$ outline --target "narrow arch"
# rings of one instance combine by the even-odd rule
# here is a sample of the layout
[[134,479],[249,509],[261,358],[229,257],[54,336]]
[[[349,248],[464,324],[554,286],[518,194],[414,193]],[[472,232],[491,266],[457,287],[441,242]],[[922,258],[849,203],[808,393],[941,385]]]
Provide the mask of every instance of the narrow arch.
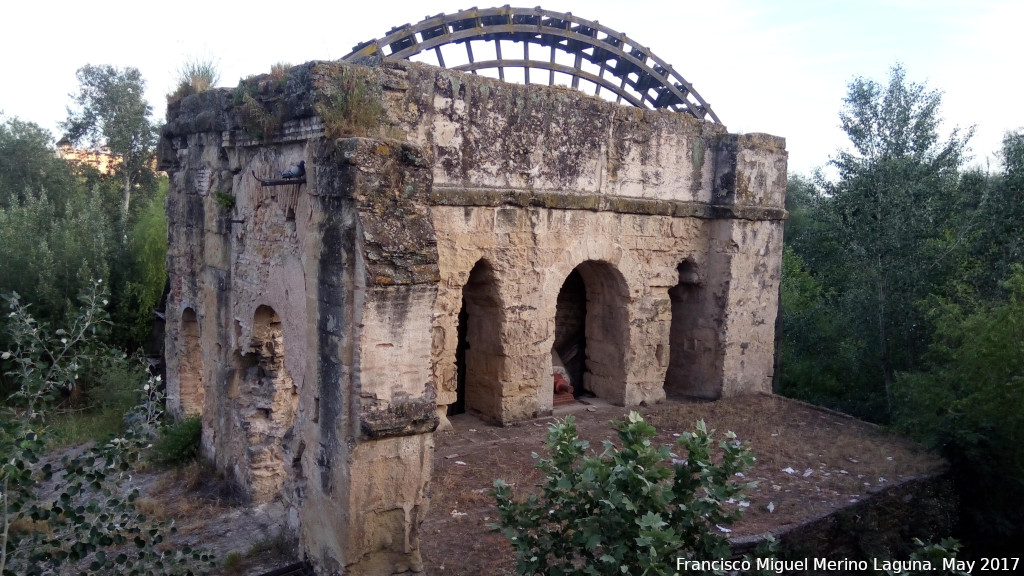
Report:
[[298,394],[285,366],[285,346],[282,321],[272,307],[263,305],[255,309],[251,342],[242,367],[245,371],[246,388],[241,407],[248,441],[247,451],[249,488],[254,499],[258,501],[269,501],[281,492],[289,467],[284,452],[285,437],[292,427],[297,410]]
[[461,308],[458,321],[458,343],[456,351],[457,400],[449,409],[449,416],[465,412],[475,414],[490,422],[501,422],[501,385],[504,369],[504,354],[501,339],[501,332],[504,316],[497,280],[493,268],[486,260],[481,259],[475,264],[463,289]]
[[195,311],[189,307],[183,311],[179,328],[183,346],[180,352],[179,365],[179,407],[183,416],[202,415],[205,399],[205,389],[203,379],[203,363],[200,339],[200,326]]
[[715,364],[718,349],[717,330],[708,312],[709,308],[705,295],[704,286],[696,266],[692,261],[687,260],[677,265],[678,283],[668,291],[671,302],[671,317],[669,351],[669,366],[666,373],[665,388],[666,395],[673,397],[691,397],[716,400],[721,394],[720,380],[715,377]]
[[561,288],[556,308],[554,352],[562,358],[576,395],[591,394],[616,404],[625,404],[626,373],[625,358],[629,343],[628,304],[629,298],[628,287],[622,274],[609,262],[589,260],[577,266],[567,277]]

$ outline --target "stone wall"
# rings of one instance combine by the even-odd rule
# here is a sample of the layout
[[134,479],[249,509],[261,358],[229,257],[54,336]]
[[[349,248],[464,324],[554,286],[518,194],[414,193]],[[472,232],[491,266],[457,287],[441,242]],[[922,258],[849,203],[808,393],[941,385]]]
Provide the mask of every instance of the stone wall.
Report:
[[[236,90],[211,90],[171,104],[160,146],[160,165],[170,173],[167,336],[169,405],[174,414],[202,414],[204,453],[256,500],[283,499],[305,555],[322,574],[419,574],[418,528],[428,504],[433,429],[464,409],[498,425],[552,413],[552,353],[558,333],[577,339],[577,393],[589,393],[621,406],[657,402],[668,394],[708,397],[770,390],[787,157],[782,139],[763,135],[737,136],[684,115],[631,109],[565,89],[504,84],[490,79],[409,63],[359,69],[336,63],[308,63],[282,76],[247,79]],[[304,159],[307,173],[300,182],[273,183],[279,172]],[[339,90],[364,94],[357,111],[336,98]]]

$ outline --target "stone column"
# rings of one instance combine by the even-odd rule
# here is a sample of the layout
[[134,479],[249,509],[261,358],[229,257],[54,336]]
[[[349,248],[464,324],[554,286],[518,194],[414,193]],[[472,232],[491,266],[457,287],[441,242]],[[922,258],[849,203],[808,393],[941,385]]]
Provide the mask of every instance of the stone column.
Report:
[[771,392],[772,387],[775,321],[778,310],[778,290],[781,271],[782,233],[787,164],[784,139],[761,134],[727,135],[718,143],[712,203],[719,213],[718,218],[709,223],[709,277],[720,279],[711,288],[722,319],[719,332],[721,397],[750,392]]
[[322,250],[318,257],[317,404],[316,422],[305,430],[307,445],[319,447],[315,462],[320,478],[312,478],[301,512],[301,545],[320,574],[374,575],[423,573],[419,549],[419,527],[427,511],[433,446],[432,433],[438,423],[430,362],[432,317],[438,282],[436,243],[424,199],[431,186],[430,171],[419,150],[405,143],[352,138],[323,143],[307,171],[314,170],[320,197]]

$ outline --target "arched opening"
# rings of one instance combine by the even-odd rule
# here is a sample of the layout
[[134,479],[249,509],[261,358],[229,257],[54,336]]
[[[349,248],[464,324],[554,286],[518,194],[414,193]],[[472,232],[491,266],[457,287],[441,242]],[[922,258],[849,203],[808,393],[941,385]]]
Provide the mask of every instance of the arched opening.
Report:
[[553,374],[559,361],[564,367],[575,396],[590,394],[617,404],[624,404],[626,378],[625,357],[629,336],[627,304],[628,300],[628,288],[622,274],[609,263],[591,260],[580,264],[568,275],[559,292],[555,316],[555,341],[553,347]]
[[179,369],[179,407],[183,416],[202,415],[205,398],[205,389],[203,383],[203,365],[199,325],[195,311],[191,308],[187,308],[183,311],[179,331],[182,344],[178,361]]
[[706,313],[707,306],[704,302],[703,287],[695,265],[690,261],[684,261],[677,266],[679,283],[668,291],[671,302],[671,314],[669,364],[666,374],[665,389],[667,395],[677,397],[692,397],[714,399],[720,397],[720,386],[714,377],[717,346],[717,331],[711,318]]
[[504,367],[504,355],[501,340],[501,327],[504,315],[494,271],[486,261],[480,260],[475,264],[463,289],[462,305],[459,316],[458,343],[456,353],[457,401],[449,407],[449,416],[468,411],[492,422],[501,422],[501,383]]
[[286,435],[291,429],[297,409],[298,393],[285,367],[285,349],[282,322],[274,310],[266,305],[257,308],[254,316],[252,338],[242,369],[246,371],[245,381],[247,389],[242,396],[241,410],[248,441],[249,487],[254,499],[258,501],[272,500],[281,491],[286,475],[286,463],[283,444]]
[[[584,281],[578,270],[574,269],[565,280],[557,297],[555,320],[555,336],[552,348],[552,375],[554,380],[553,401],[554,406],[565,404],[584,394],[583,376],[586,370],[586,333],[587,293]],[[570,390],[560,389],[560,377],[564,380]]]

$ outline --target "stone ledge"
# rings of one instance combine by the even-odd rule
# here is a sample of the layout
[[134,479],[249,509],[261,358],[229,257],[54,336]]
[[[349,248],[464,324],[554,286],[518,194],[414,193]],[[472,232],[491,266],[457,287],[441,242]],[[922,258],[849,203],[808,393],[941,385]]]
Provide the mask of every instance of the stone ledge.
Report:
[[451,187],[434,186],[427,197],[428,204],[444,206],[470,206],[493,207],[503,206],[534,207],[569,210],[584,210],[602,212],[680,217],[691,217],[706,219],[785,220],[789,214],[784,209],[755,206],[725,205],[686,201],[674,201],[595,194],[572,194],[530,190]]
[[377,440],[386,438],[431,433],[438,427],[440,421],[436,409],[436,402],[432,397],[402,402],[394,402],[384,407],[363,407],[360,419],[360,430],[364,439]]

